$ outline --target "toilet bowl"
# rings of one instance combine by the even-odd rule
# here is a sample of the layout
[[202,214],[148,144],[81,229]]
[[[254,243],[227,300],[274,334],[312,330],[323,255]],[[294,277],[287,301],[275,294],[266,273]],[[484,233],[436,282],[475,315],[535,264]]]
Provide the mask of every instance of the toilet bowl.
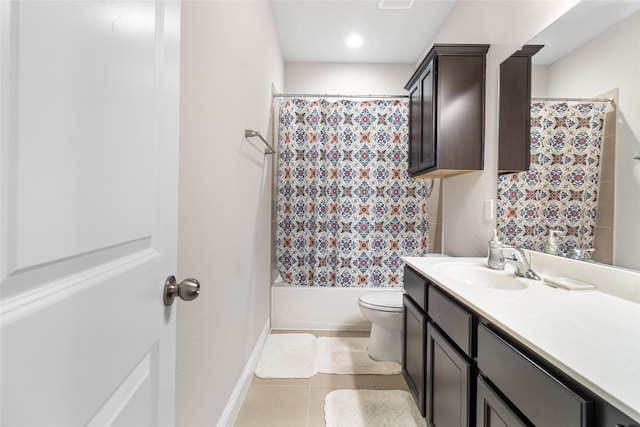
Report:
[[380,292],[366,294],[359,298],[358,303],[362,314],[372,323],[368,351],[369,356],[373,359],[379,361],[392,361],[401,362],[402,352],[402,305],[403,291],[382,291]]

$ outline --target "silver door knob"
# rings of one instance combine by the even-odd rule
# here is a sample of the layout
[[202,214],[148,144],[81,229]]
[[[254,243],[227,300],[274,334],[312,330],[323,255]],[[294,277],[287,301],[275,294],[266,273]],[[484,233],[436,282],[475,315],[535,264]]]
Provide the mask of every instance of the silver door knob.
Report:
[[190,301],[198,297],[200,290],[200,285],[198,280],[192,278],[188,278],[184,280],[178,285],[175,278],[172,274],[166,280],[164,288],[164,298],[163,298],[165,306],[169,306],[173,304],[173,302],[177,296],[186,301]]

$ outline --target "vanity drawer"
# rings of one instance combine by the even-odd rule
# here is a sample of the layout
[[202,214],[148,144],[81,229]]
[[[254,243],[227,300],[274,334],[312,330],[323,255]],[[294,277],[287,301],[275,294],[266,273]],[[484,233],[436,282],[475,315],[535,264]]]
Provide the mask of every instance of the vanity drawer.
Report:
[[431,285],[428,289],[428,315],[468,357],[473,357],[472,350],[472,338],[473,316]]
[[405,293],[410,296],[417,305],[422,311],[426,312],[427,308],[427,291],[426,291],[428,284],[427,280],[408,267],[405,267],[404,272],[404,285]]
[[589,402],[574,392],[514,347],[483,325],[478,326],[478,368],[534,425],[541,426],[583,427],[588,425]]

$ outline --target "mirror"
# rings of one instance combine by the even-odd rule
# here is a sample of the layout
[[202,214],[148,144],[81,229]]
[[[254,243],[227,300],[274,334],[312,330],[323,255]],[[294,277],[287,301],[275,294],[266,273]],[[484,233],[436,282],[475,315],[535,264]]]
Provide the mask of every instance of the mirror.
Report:
[[[637,218],[640,211],[640,105],[640,78],[637,73],[637,64],[640,59],[640,2],[633,0],[609,1],[583,0],[527,44],[546,46],[532,57],[531,97],[588,99],[599,98],[614,98],[613,104],[600,103],[593,106],[605,108],[605,117],[594,117],[594,124],[601,120],[605,124],[601,142],[602,151],[572,162],[580,164],[580,173],[576,175],[575,170],[564,172],[564,181],[575,179],[597,184],[592,190],[574,192],[569,184],[565,189],[565,200],[551,208],[548,202],[553,189],[529,195],[528,206],[522,202],[514,212],[513,199],[521,196],[508,190],[510,175],[499,175],[497,227],[503,241],[543,251],[544,240],[555,223],[541,221],[532,226],[514,222],[514,217],[538,214],[546,220],[559,209],[568,217],[579,216],[584,219],[577,228],[561,227],[566,233],[557,237],[564,256],[571,255],[573,247],[589,248],[591,243],[583,236],[593,235],[593,260],[629,269],[640,270],[640,222]],[[534,116],[538,111],[535,106],[532,110],[532,158],[539,156],[554,159],[559,153],[547,151],[534,136]],[[561,101],[545,102],[566,118],[571,116]],[[566,102],[568,106],[578,106],[588,101]],[[527,226],[525,234],[516,230]],[[523,235],[529,233],[528,241]],[[569,153],[574,157],[580,153]]]

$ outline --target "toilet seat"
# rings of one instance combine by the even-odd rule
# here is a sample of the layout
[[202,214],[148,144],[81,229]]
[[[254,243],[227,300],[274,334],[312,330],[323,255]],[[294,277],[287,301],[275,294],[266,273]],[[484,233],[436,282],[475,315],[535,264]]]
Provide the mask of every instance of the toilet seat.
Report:
[[363,307],[373,310],[391,312],[401,312],[403,303],[403,292],[374,292],[376,293],[365,294],[359,298],[359,304]]

